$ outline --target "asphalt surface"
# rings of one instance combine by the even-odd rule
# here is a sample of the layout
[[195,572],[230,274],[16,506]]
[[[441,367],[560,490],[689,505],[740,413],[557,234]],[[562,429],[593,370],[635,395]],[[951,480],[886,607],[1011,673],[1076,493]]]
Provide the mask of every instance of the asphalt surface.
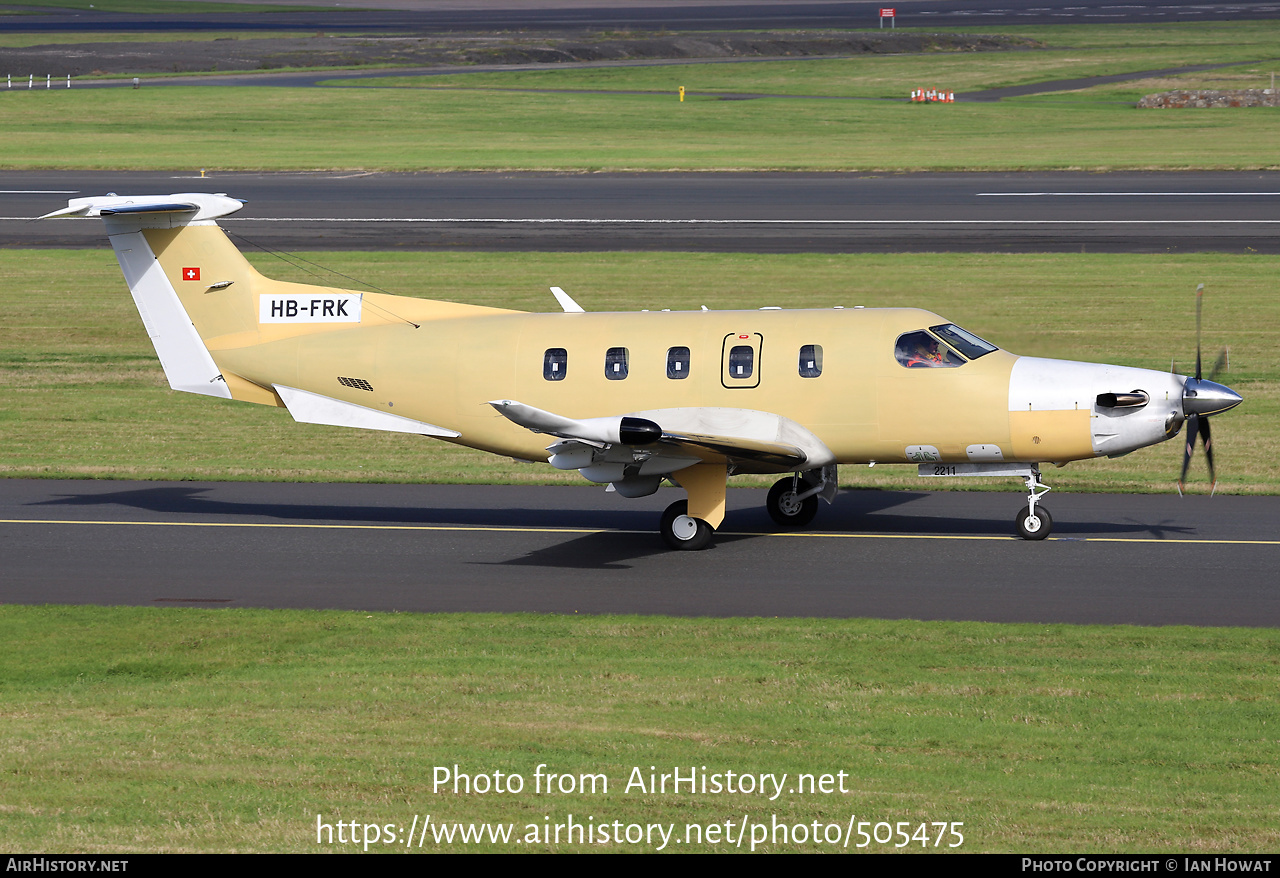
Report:
[[598,488],[115,482],[0,480],[0,602],[116,605],[333,608],[374,611],[508,611],[665,614],[700,616],[821,616],[1036,622],[1280,626],[1280,594],[1274,575],[1280,560],[1280,497],[1052,495],[1047,503],[1057,522],[1052,538],[1035,544],[1011,537],[1013,516],[1023,500],[1016,480],[1008,494],[844,491],[804,535],[771,536],[762,490],[730,490],[728,515],[712,549],[695,553],[667,552],[655,532],[659,511],[681,493],[672,489],[641,500],[623,500]]
[[0,171],[0,247],[106,247],[101,224],[90,220],[32,221],[76,196],[107,193],[164,194],[188,191],[224,192],[249,202],[243,210],[221,222],[245,250],[257,245],[288,250],[670,250],[740,252],[902,252],[906,251],[1063,252],[1280,252],[1280,172],[908,174],[899,175],[730,173],[636,174],[358,174],[221,174],[201,180],[198,173],[144,172]]
[[[841,28],[877,26],[882,2],[714,2],[667,3],[632,0],[593,4],[541,0],[529,3],[480,2],[470,3],[430,3],[416,9],[343,9],[273,13],[127,15],[95,10],[71,10],[54,13],[32,7],[34,14],[8,17],[0,23],[0,32],[151,32],[217,30],[286,30],[435,32],[501,29],[558,30],[581,28],[711,30],[777,28]],[[967,0],[962,4],[941,0],[922,2],[907,1],[894,4],[898,26],[953,28],[1016,24],[1046,24],[1188,22],[1271,19],[1280,17],[1280,3],[1179,3],[1168,0],[1066,0]]]

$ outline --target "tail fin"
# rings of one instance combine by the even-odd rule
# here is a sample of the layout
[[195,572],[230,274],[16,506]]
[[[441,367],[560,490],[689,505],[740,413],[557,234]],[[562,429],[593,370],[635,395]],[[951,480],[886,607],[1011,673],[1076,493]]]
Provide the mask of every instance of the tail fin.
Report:
[[67,207],[42,217],[100,217],[106,223],[108,234],[135,302],[172,389],[279,406],[285,405],[271,385],[243,377],[226,366],[232,352],[285,339],[390,323],[414,328],[427,321],[499,313],[505,310],[463,304],[278,281],[259,275],[215,222],[242,207],[244,202],[219,194],[183,193],[160,196],[101,196],[71,199]]
[[[187,193],[167,196],[108,196],[71,199],[67,208],[40,217],[101,217],[106,223],[110,240],[146,329],[172,389],[225,398],[233,396],[174,285],[174,266],[169,259],[165,265],[159,258],[176,239],[175,231],[205,227],[226,242],[213,220],[241,209],[243,202],[220,195]],[[193,257],[189,265],[177,266],[177,277],[197,281],[207,269],[200,259]],[[230,273],[240,275],[252,269],[235,248],[226,243],[233,255]]]

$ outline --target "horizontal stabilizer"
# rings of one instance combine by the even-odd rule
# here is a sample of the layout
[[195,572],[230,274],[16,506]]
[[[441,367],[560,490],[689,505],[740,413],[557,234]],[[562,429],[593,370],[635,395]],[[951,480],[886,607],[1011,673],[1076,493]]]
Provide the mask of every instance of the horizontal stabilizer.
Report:
[[128,205],[112,208],[100,208],[100,216],[110,216],[126,214],[149,213],[194,212],[199,211],[199,205],[184,203],[166,203],[162,204]]
[[139,214],[174,214],[191,213],[181,221],[194,222],[210,220],[233,213],[243,208],[244,202],[221,194],[195,193],[179,193],[160,196],[119,196],[115,195],[93,196],[70,199],[67,207],[39,217],[39,219],[85,217],[118,217]]

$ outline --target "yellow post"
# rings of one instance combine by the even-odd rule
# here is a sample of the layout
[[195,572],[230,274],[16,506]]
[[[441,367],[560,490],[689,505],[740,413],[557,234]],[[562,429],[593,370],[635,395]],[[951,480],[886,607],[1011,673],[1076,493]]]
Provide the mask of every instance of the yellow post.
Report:
[[679,98],[680,102],[684,102],[685,92],[685,87],[680,85],[679,90]]

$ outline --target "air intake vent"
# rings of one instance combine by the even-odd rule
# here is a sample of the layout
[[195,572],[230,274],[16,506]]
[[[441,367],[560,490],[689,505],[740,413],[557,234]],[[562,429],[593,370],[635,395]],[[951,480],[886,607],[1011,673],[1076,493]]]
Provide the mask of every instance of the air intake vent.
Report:
[[363,379],[346,377],[339,376],[337,380],[344,386],[365,391],[372,392],[373,390],[371,383]]

